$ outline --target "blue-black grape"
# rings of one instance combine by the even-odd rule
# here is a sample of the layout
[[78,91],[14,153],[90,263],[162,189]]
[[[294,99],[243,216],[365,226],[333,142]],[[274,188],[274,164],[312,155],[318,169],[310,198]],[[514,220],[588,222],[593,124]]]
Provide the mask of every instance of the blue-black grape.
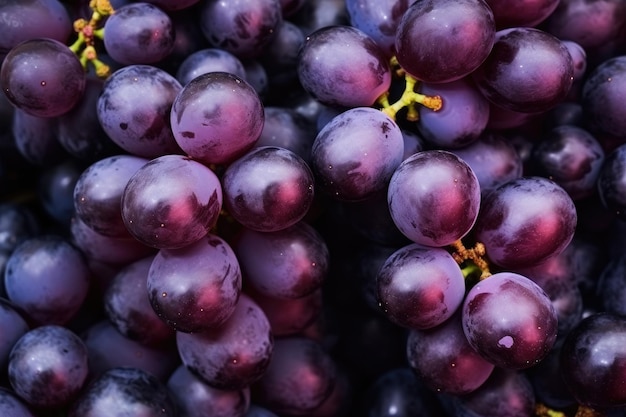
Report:
[[40,235],[26,240],[13,251],[7,262],[4,277],[4,282],[8,298],[17,306],[25,312],[30,319],[39,324],[53,324],[64,325],[75,315],[86,298],[89,287],[89,270],[83,254],[66,239],[57,235]]
[[32,164],[42,166],[51,165],[59,162],[66,157],[64,150],[57,138],[56,132],[58,123],[56,117],[41,117],[33,115],[17,107],[13,113],[12,128],[16,148],[24,158]]
[[22,42],[11,49],[3,61],[0,71],[0,85],[11,103],[17,107],[34,116],[43,117],[54,117],[66,113],[73,108],[80,99],[85,89],[86,79],[85,73],[78,58],[67,46],[60,42],[49,38],[37,38]]
[[396,122],[381,111],[366,107],[356,107],[341,113],[334,117],[319,131],[312,148],[312,168],[321,190],[336,199],[347,201],[357,201],[365,199],[386,187],[392,175],[403,159],[404,143],[402,132]]
[[309,165],[300,157],[290,150],[275,146],[265,146],[253,149],[230,164],[226,169],[221,179],[224,198],[224,205],[228,213],[237,221],[248,228],[264,232],[272,232],[285,229],[295,224],[303,219],[311,207],[315,193],[315,179]]
[[264,122],[264,109],[260,97],[251,85],[234,74],[223,72],[210,72],[198,76],[185,85],[175,98],[170,113],[171,128],[177,143],[189,156],[207,164],[228,164],[250,150],[260,136]]
[[167,57],[174,49],[175,34],[171,19],[168,14],[155,5],[145,2],[129,3],[116,9],[114,13],[105,20],[104,45],[109,56],[122,65],[138,64],[155,64]]
[[492,11],[486,2],[482,0],[426,0],[412,3],[402,17],[396,30],[395,47],[397,59],[401,67],[414,77],[425,82],[434,83],[450,82],[464,77],[470,74],[480,66],[490,53],[495,39],[496,28]]
[[131,234],[145,245],[161,249],[166,248],[170,249],[181,248],[195,242],[204,237],[217,222],[222,205],[222,187],[216,174],[208,167],[188,157],[180,155],[164,155],[150,161],[139,169],[129,180],[123,193],[121,203],[121,212],[124,223]]
[[376,99],[389,89],[391,82],[391,73],[387,56],[374,40],[358,29],[350,26],[329,26],[320,29],[309,35],[301,49],[297,67],[298,77],[300,82],[306,91],[323,104],[349,107],[370,106],[375,103]]
[[10,354],[8,366],[9,381],[16,393],[29,404],[35,407],[45,409],[58,409],[68,405],[78,396],[87,380],[88,372],[88,360],[87,349],[80,337],[70,330],[64,327],[55,325],[43,325],[28,331],[16,342]]
[[488,258],[497,265],[505,268],[526,267],[538,264],[562,252],[572,239],[576,228],[578,215],[574,203],[565,190],[553,181],[543,177],[521,177],[503,184],[493,190],[484,201],[473,231],[477,240],[485,245]]
[[176,339],[178,351],[183,364],[193,373],[210,386],[220,389],[233,390],[239,390],[258,382],[263,377],[267,370],[274,351],[274,340],[269,322],[261,308],[248,295],[242,294],[233,312],[225,323],[218,327],[196,333],[189,333],[177,332]]
[[97,102],[97,117],[103,129],[113,142],[128,153],[145,158],[153,158],[167,154],[174,154],[181,153],[180,149],[174,138],[169,122],[170,111],[175,98],[182,88],[180,84],[174,77],[163,70],[151,65],[137,65],[125,66],[114,72],[106,81]]
[[620,145],[607,155],[605,160],[601,168],[597,182],[598,195],[603,206],[612,213],[621,219],[625,218],[626,212],[626,203],[623,192],[626,185],[624,182],[624,172],[626,168],[625,158],[626,156],[626,145]]
[[377,276],[377,289],[380,306],[385,315],[395,323],[401,326],[413,329],[427,329],[439,325],[451,317],[457,309],[461,306],[465,292],[464,278],[459,266],[449,253],[442,248],[425,247],[414,243],[397,250],[387,259],[380,269]]
[[263,128],[260,136],[254,146],[256,147],[267,146],[276,146],[288,149],[296,154],[309,164],[311,160],[311,149],[317,132],[313,123],[296,109],[290,107],[274,106],[265,106],[264,111],[265,115]]
[[96,379],[82,392],[80,397],[74,402],[68,413],[68,417],[80,417],[84,416],[97,417],[121,417],[139,414],[144,417],[173,417],[177,416],[176,406],[165,384],[159,381],[156,377],[137,368],[128,367],[124,368],[116,368],[109,370]]
[[496,25],[498,29],[513,27],[534,27],[538,25],[552,14],[559,4],[560,0],[524,0],[520,1],[502,0],[485,0],[493,12]]
[[6,371],[9,359],[9,355],[14,345],[19,339],[23,335],[31,328],[22,315],[10,301],[0,296],[0,334],[2,334],[2,338],[0,340],[0,369],[3,373]]
[[481,191],[477,177],[467,163],[451,152],[442,150],[429,150],[419,152],[404,160],[392,175],[388,189],[388,203],[392,219],[400,231],[410,240],[423,245],[441,247],[449,245],[465,236],[472,228],[477,218],[481,201]]
[[65,227],[71,224],[71,220],[75,213],[74,201],[73,196],[75,186],[84,168],[83,164],[72,158],[45,168],[40,177],[37,186],[37,195],[41,202],[42,207],[45,213],[52,219]]
[[555,309],[550,299],[541,287],[528,278],[519,274],[508,272],[500,272],[483,280],[471,288],[463,302],[462,313],[463,329],[470,345],[485,359],[499,367],[507,369],[523,369],[531,367],[542,360],[552,348],[556,340],[558,321]]
[[179,249],[161,249],[152,261],[147,277],[147,295],[154,310],[161,319],[179,332],[201,332],[211,330],[222,326],[236,310],[242,284],[242,278],[238,260],[228,243],[216,235],[210,234],[196,242]]
[[217,48],[206,48],[195,51],[186,57],[178,67],[176,73],[176,77],[180,84],[184,86],[189,83],[192,79],[209,72],[225,72],[233,74],[244,80],[246,79],[246,74],[244,66],[241,60],[231,53],[225,50]]

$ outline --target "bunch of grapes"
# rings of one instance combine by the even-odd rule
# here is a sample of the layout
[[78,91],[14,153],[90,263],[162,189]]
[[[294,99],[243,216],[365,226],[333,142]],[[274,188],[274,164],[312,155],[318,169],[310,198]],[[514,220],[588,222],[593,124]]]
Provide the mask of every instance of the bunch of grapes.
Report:
[[17,417],[299,417],[617,417],[626,415],[626,187],[626,1],[615,0],[0,0],[0,416]]

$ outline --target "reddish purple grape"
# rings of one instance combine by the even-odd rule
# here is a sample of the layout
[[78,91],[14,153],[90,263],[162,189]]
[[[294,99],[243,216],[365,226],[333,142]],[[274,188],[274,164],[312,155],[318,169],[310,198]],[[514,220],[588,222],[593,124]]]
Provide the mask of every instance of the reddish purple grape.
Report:
[[469,291],[463,303],[462,312],[463,329],[469,343],[481,356],[498,367],[509,369],[525,369],[537,364],[548,354],[556,341],[558,321],[555,309],[550,299],[541,287],[525,276],[508,272],[499,272],[481,281]]

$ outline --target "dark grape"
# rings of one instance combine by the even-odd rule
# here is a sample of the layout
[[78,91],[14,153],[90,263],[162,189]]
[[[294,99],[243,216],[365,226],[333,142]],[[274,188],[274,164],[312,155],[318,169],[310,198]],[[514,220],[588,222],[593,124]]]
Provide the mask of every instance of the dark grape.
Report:
[[240,59],[231,53],[219,48],[207,48],[195,51],[187,56],[177,68],[176,77],[180,84],[184,86],[193,79],[201,75],[211,72],[226,72],[237,76],[245,81],[246,75],[244,66]]
[[49,38],[38,38],[24,41],[12,48],[4,59],[0,72],[0,84],[4,93],[15,106],[34,116],[43,117],[54,117],[66,113],[73,108],[83,95],[85,89],[86,79],[85,73],[77,57],[67,46],[60,42]]
[[20,397],[11,390],[4,387],[0,387],[0,413],[6,417],[35,417],[32,411]]
[[64,150],[57,138],[56,132],[58,123],[56,118],[52,117],[41,117],[30,114],[20,108],[16,108],[13,114],[12,129],[16,147],[22,156],[28,161],[33,164],[42,166],[54,164],[59,162],[66,157]]
[[559,4],[561,0],[524,0],[520,1],[502,0],[485,0],[493,11],[496,27],[499,29],[524,26],[531,27],[537,26],[552,14]]
[[14,345],[21,337],[25,333],[30,330],[30,327],[22,315],[11,302],[4,298],[0,297],[0,332],[3,336],[0,340],[0,368],[3,373],[6,371],[9,360],[9,355]]

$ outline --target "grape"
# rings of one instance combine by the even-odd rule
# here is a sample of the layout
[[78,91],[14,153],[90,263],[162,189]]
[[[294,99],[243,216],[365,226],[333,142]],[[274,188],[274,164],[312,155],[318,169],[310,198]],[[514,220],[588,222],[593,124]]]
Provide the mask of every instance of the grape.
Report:
[[236,75],[224,72],[210,72],[196,77],[183,87],[173,102],[170,114],[171,127],[177,143],[189,156],[207,164],[228,164],[248,151],[259,138],[264,125],[264,111],[262,102],[252,86]]
[[34,417],[34,415],[21,398],[11,390],[4,387],[0,387],[0,412],[3,416],[8,417]]
[[149,271],[155,256],[149,256],[127,264],[114,276],[103,297],[106,316],[120,333],[130,339],[149,346],[157,346],[173,340],[175,334],[173,329],[157,316],[150,302],[147,287],[147,282]]
[[264,111],[265,115],[263,128],[260,136],[254,146],[256,147],[269,146],[277,146],[290,150],[300,157],[309,165],[311,158],[311,148],[317,133],[313,123],[295,109],[289,107],[271,106],[265,106]]
[[309,0],[298,14],[291,19],[302,27],[306,34],[310,34],[319,29],[337,25],[343,26],[349,24],[349,17],[347,13],[345,0]]
[[288,228],[273,232],[260,232],[249,229],[243,229],[234,245],[234,249],[241,266],[246,283],[263,295],[279,298],[295,299],[306,296],[321,288],[327,276],[330,265],[330,256],[328,247],[322,237],[316,229],[307,223],[299,222]]
[[548,353],[555,343],[557,335],[557,315],[553,305],[543,289],[527,277],[512,272],[500,272],[483,280],[470,289],[463,303],[462,312],[463,329],[470,345],[484,358],[498,367],[509,369],[526,369],[541,361]]
[[8,298],[18,307],[25,312],[30,319],[39,324],[53,324],[62,325],[67,323],[76,314],[86,297],[89,286],[89,270],[81,252],[68,242],[65,238],[55,235],[41,235],[27,239],[12,252],[7,262],[4,277],[4,282]]
[[626,203],[623,197],[624,181],[624,177],[623,173],[626,166],[624,163],[624,158],[626,155],[626,145],[620,145],[607,156],[601,168],[597,182],[598,192],[602,206],[622,219],[625,217],[625,209]]
[[437,111],[423,110],[420,114],[420,120],[418,124],[419,131],[424,139],[434,146],[445,149],[458,148],[469,145],[477,139],[486,128],[489,117],[489,103],[483,95],[478,91],[469,78],[463,78],[458,80],[445,83],[434,84],[422,83],[419,89],[420,93],[429,96],[440,96],[443,102],[442,108]]
[[147,292],[150,303],[159,317],[177,331],[188,332],[203,332],[222,326],[236,310],[242,284],[239,264],[231,247],[221,238],[212,233],[196,242],[179,249],[163,249],[158,252],[151,264],[147,278]]
[[278,417],[274,413],[266,409],[255,404],[251,404],[249,408],[247,414],[246,412],[245,417]]
[[240,58],[253,58],[261,54],[267,45],[273,38],[282,20],[281,5],[279,0],[238,0],[227,3],[216,0],[208,0],[203,2],[200,12],[200,26],[204,35],[211,45],[227,51]]
[[195,51],[187,56],[178,67],[176,74],[176,78],[183,86],[189,83],[193,79],[203,74],[211,72],[227,72],[245,80],[246,76],[245,69],[241,60],[234,55],[222,49],[214,48],[207,48]]
[[561,350],[560,363],[564,382],[578,402],[592,407],[600,409],[626,405],[626,396],[622,376],[624,372],[622,358],[624,354],[624,341],[626,337],[626,323],[622,317],[611,313],[596,313],[589,316],[581,321],[568,335]]
[[554,128],[546,133],[544,138],[534,145],[532,158],[535,163],[536,173],[551,179],[561,186],[570,196],[574,200],[591,196],[596,193],[599,174],[605,158],[605,153],[600,143],[587,130],[574,126],[563,125]]
[[28,239],[36,236],[41,233],[41,226],[38,219],[28,205],[12,202],[5,202],[0,205],[0,249],[11,252],[17,248],[22,243]]
[[33,164],[42,166],[49,165],[60,162],[66,155],[56,136],[57,122],[56,118],[47,118],[32,115],[18,108],[16,108],[13,114],[12,127],[16,148],[25,159]]
[[626,88],[626,56],[617,56],[607,60],[591,71],[583,84],[581,101],[584,117],[592,133],[607,134],[620,137],[626,132],[626,124],[621,116],[621,97]]
[[597,286],[597,292],[600,294],[601,306],[605,312],[626,316],[625,304],[623,303],[624,291],[624,285],[626,266],[626,258],[621,255],[610,258],[602,269],[601,274],[598,279]]
[[76,183],[83,170],[83,165],[72,159],[68,159],[67,161],[48,167],[42,173],[38,185],[37,193],[46,214],[54,220],[64,226],[70,225],[71,220],[75,213],[74,206],[73,194]]
[[161,8],[166,11],[176,11],[186,9],[191,7],[199,2],[199,0],[146,0],[147,3],[153,4]]
[[179,354],[183,364],[193,373],[210,386],[218,389],[233,390],[240,390],[257,382],[267,371],[274,349],[274,340],[268,320],[259,306],[247,295],[242,294],[232,315],[222,326],[197,333],[189,333],[177,332],[176,339]]
[[499,0],[485,0],[493,12],[497,28],[500,29],[512,27],[533,27],[538,25],[551,15],[560,3],[560,0],[525,0],[521,1]]
[[426,247],[416,244],[411,244],[397,250],[385,261],[377,275],[377,282],[379,303],[386,316],[396,324],[413,329],[428,329],[439,325],[451,317],[463,302],[465,287],[464,277],[457,263],[448,252],[441,248]]
[[442,247],[448,245],[465,236],[473,226],[477,218],[481,199],[478,179],[468,164],[451,152],[440,150],[428,150],[417,153],[403,161],[393,174],[388,187],[388,203],[391,216],[398,229],[411,240],[422,245]]
[[90,325],[81,336],[88,350],[89,379],[92,383],[104,374],[112,369],[119,368],[133,368],[149,374],[164,383],[181,362],[174,347],[168,346],[150,346],[139,343],[119,333],[110,321],[106,319],[102,319]]
[[181,248],[197,241],[205,236],[216,223],[222,206],[222,189],[216,174],[207,167],[196,161],[180,155],[165,155],[152,160],[139,169],[130,179],[123,193],[121,203],[121,212],[124,223],[131,234],[141,242],[151,247],[172,249]]
[[94,417],[121,417],[131,415],[140,415],[144,417],[173,417],[177,415],[175,405],[165,385],[153,376],[136,368],[115,368],[106,372],[90,384],[82,393],[80,397],[71,407],[68,416],[73,417],[87,416]]
[[106,80],[97,104],[97,117],[103,129],[112,141],[127,152],[137,156],[151,159],[163,155],[173,153],[181,153],[169,125],[169,114],[175,98],[182,88],[180,84],[174,77],[162,70],[150,65],[128,65],[116,71]]
[[470,167],[478,179],[481,191],[481,196],[484,198],[489,191],[507,182],[521,177],[524,171],[523,162],[520,155],[511,142],[504,136],[500,134],[492,132],[485,132],[469,145],[456,149],[451,149],[450,151],[465,161]]
[[147,163],[148,159],[130,155],[121,154],[102,159],[92,164],[82,172],[74,188],[74,201],[76,216],[87,226],[103,236],[120,237],[129,236],[121,215],[121,199],[125,188],[130,178],[143,166]]
[[28,331],[15,344],[10,355],[8,369],[10,383],[17,394],[29,404],[39,408],[50,409],[60,408],[69,404],[76,398],[84,386],[88,373],[87,348],[81,339],[71,331],[64,327],[53,325],[43,325]]
[[84,71],[76,55],[66,46],[60,42],[49,38],[38,38],[21,42],[10,50],[2,63],[0,71],[0,84],[4,93],[13,105],[31,115],[39,117],[55,117],[66,113],[73,108],[83,95],[85,89],[86,79]]
[[334,361],[329,355],[317,342],[303,337],[292,336],[275,340],[272,357],[266,371],[256,385],[254,393],[260,405],[280,414],[307,416],[329,398],[337,381],[338,370]]
[[540,113],[549,110],[566,98],[573,83],[574,67],[572,57],[563,42],[551,34],[535,28],[518,27],[500,30],[496,34],[493,48],[484,62],[472,75],[480,91],[492,102],[496,105],[515,112],[528,113]]
[[485,245],[488,258],[496,265],[506,268],[524,267],[536,265],[562,252],[572,239],[577,223],[577,213],[574,203],[566,191],[554,182],[544,177],[521,177],[501,185],[492,191],[484,201],[473,231],[477,240]]
[[128,4],[118,8],[107,19],[104,26],[104,45],[109,56],[114,60],[123,65],[138,64],[154,64],[164,59],[173,51],[175,35],[171,19],[167,13],[152,4],[143,2]]
[[391,118],[382,112],[371,108],[359,107],[350,109],[334,117],[317,135],[312,148],[312,168],[321,189],[334,198],[346,201],[356,201],[363,200],[386,187],[392,175],[403,159],[404,142],[401,130]]
[[283,20],[279,25],[272,39],[266,47],[263,55],[258,58],[260,62],[270,75],[270,81],[277,85],[295,80],[297,80],[297,72],[294,71],[298,63],[299,53],[301,48],[305,41],[305,36],[301,28],[287,20]]
[[375,103],[376,99],[389,89],[391,82],[390,66],[384,52],[371,38],[361,31],[351,26],[328,26],[317,30],[308,36],[300,52],[297,68],[298,78],[304,89],[316,99],[325,105],[352,107],[370,106]]
[[402,17],[396,31],[395,47],[397,59],[401,67],[416,78],[428,83],[437,83],[450,82],[467,76],[479,67],[488,56],[494,44],[496,30],[493,13],[484,0],[425,0],[413,2]]
[[395,54],[395,47],[396,29],[403,15],[411,4],[416,0],[346,0],[346,9],[350,19],[351,26],[358,28],[372,38],[380,47],[383,51],[391,57]]
[[284,148],[270,146],[253,149],[229,165],[222,176],[222,184],[225,208],[232,217],[246,227],[258,231],[271,232],[285,229],[302,220],[309,210],[313,202],[315,181],[311,170],[306,162],[296,154]]
[[10,301],[0,296],[0,332],[3,336],[0,340],[0,368],[3,373],[6,371],[9,360],[10,353],[14,345],[21,337],[23,335],[30,330],[30,327],[22,315]]
[[167,387],[176,405],[180,416],[189,417],[244,417],[250,405],[250,391],[248,387],[238,390],[222,390],[211,387],[190,372],[186,367],[181,365],[172,374],[167,382]]

